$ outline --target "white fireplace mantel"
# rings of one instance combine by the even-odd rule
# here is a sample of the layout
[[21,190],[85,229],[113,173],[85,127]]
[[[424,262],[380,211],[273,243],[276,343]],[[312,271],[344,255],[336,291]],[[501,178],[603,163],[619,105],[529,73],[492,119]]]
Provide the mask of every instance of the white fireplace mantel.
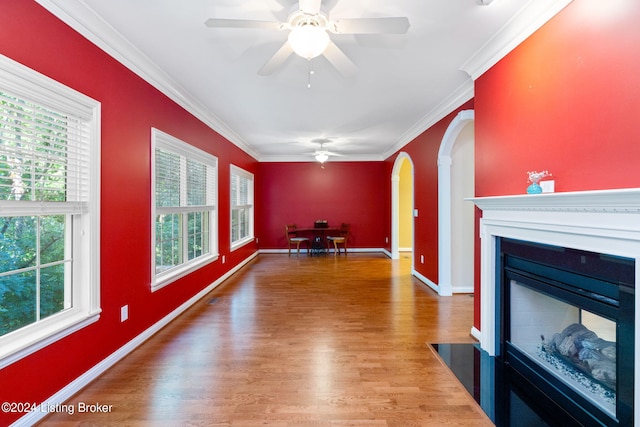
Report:
[[[496,323],[495,319],[496,303],[496,239],[502,237],[510,238],[613,255],[635,259],[635,283],[640,285],[640,188],[624,189],[507,196],[484,197],[465,199],[476,204],[483,211],[480,223],[480,234],[481,242],[480,331],[471,330],[480,340],[481,347],[491,355],[496,355],[499,351],[496,339]],[[635,291],[635,360],[640,360],[640,292]],[[635,398],[634,407],[640,409],[640,369],[636,368],[634,382]],[[635,425],[640,426],[640,410],[635,410]]]
[[640,189],[628,189],[551,193],[533,194],[472,198],[466,200],[472,201],[484,212],[492,210],[552,211],[557,212],[597,212],[620,213],[640,213]]

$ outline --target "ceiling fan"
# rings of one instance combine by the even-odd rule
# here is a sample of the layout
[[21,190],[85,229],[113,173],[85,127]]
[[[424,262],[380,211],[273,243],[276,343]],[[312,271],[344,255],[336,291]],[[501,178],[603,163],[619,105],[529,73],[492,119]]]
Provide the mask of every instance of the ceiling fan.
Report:
[[293,52],[308,60],[320,55],[324,56],[342,75],[349,76],[355,73],[356,66],[331,39],[328,33],[339,34],[403,34],[407,32],[410,24],[407,17],[367,18],[329,20],[329,14],[323,8],[320,0],[299,0],[298,4],[292,8],[286,22],[211,18],[206,20],[205,26],[215,28],[252,28],[290,31],[287,40],[263,66],[257,74],[264,75],[271,75]]
[[323,163],[328,160],[330,156],[342,156],[341,154],[329,151],[324,149],[324,144],[332,142],[329,138],[317,138],[310,141],[313,143],[320,143],[320,148],[314,152],[309,154],[313,155],[318,162]]

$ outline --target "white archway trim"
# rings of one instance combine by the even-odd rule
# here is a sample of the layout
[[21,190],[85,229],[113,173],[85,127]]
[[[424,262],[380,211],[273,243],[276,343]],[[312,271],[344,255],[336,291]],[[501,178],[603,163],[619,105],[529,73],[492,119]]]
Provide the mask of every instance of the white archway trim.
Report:
[[[396,158],[393,166],[391,179],[392,189],[392,207],[391,219],[392,223],[391,234],[391,259],[399,259],[399,228],[400,219],[399,221],[400,177],[400,172],[402,165],[405,160],[408,160],[411,165],[412,175],[412,181],[413,177],[414,166],[410,156],[405,152],[400,152]],[[412,210],[414,205],[412,196]]]
[[445,132],[438,152],[438,231],[438,291],[440,296],[451,296],[453,292],[452,285],[452,218],[451,195],[452,187],[451,170],[452,160],[451,156],[454,144],[463,128],[470,122],[474,120],[474,110],[463,110],[455,117]]

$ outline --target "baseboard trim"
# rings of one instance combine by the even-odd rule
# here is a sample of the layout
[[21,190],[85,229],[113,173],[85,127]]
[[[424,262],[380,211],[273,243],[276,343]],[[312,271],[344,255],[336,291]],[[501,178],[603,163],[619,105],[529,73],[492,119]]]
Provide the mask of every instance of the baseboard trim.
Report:
[[[413,269],[411,274],[414,276],[438,293],[440,288],[439,285],[429,279],[420,273]],[[452,290],[453,294],[473,294],[475,289],[471,286],[472,287],[457,287]]]
[[431,288],[436,292],[439,293],[439,286],[435,283],[414,269],[412,269],[412,275],[414,276]]
[[[40,404],[40,407],[49,408],[61,405],[134,350],[177,317],[243,267],[258,255],[258,251],[254,253],[184,303],[110,355],[53,395],[48,399]],[[10,426],[14,427],[31,426],[42,420],[49,413],[46,411],[41,411],[37,410],[29,413],[19,419]]]
[[[382,248],[348,248],[347,253],[379,253],[381,252],[386,253],[386,251]],[[260,249],[259,252],[261,254],[288,254],[288,249]],[[301,248],[300,253],[302,256],[308,254],[306,248]],[[328,249],[329,254],[334,252],[334,249]],[[295,250],[296,249],[292,250],[292,255],[297,255]]]
[[475,326],[471,328],[470,335],[474,338],[479,342],[481,341],[480,336],[481,338],[481,333]]

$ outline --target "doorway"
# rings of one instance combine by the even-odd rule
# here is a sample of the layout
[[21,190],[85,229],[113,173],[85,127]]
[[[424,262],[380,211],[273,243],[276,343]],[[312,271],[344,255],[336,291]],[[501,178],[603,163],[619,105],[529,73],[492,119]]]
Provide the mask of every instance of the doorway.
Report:
[[474,288],[474,256],[473,247],[475,239],[474,232],[474,205],[463,199],[473,197],[475,192],[474,175],[474,134],[473,130],[474,110],[462,110],[453,120],[445,132],[438,154],[438,227],[439,231],[438,244],[438,288],[440,296],[449,296],[455,293],[472,293]]
[[[392,259],[399,259],[401,252],[412,253],[414,235],[413,231],[414,223],[413,218],[414,194],[414,165],[409,155],[405,152],[401,152],[396,159],[394,165],[392,173],[392,222],[391,245]],[[412,271],[413,269],[413,259],[412,261]]]

